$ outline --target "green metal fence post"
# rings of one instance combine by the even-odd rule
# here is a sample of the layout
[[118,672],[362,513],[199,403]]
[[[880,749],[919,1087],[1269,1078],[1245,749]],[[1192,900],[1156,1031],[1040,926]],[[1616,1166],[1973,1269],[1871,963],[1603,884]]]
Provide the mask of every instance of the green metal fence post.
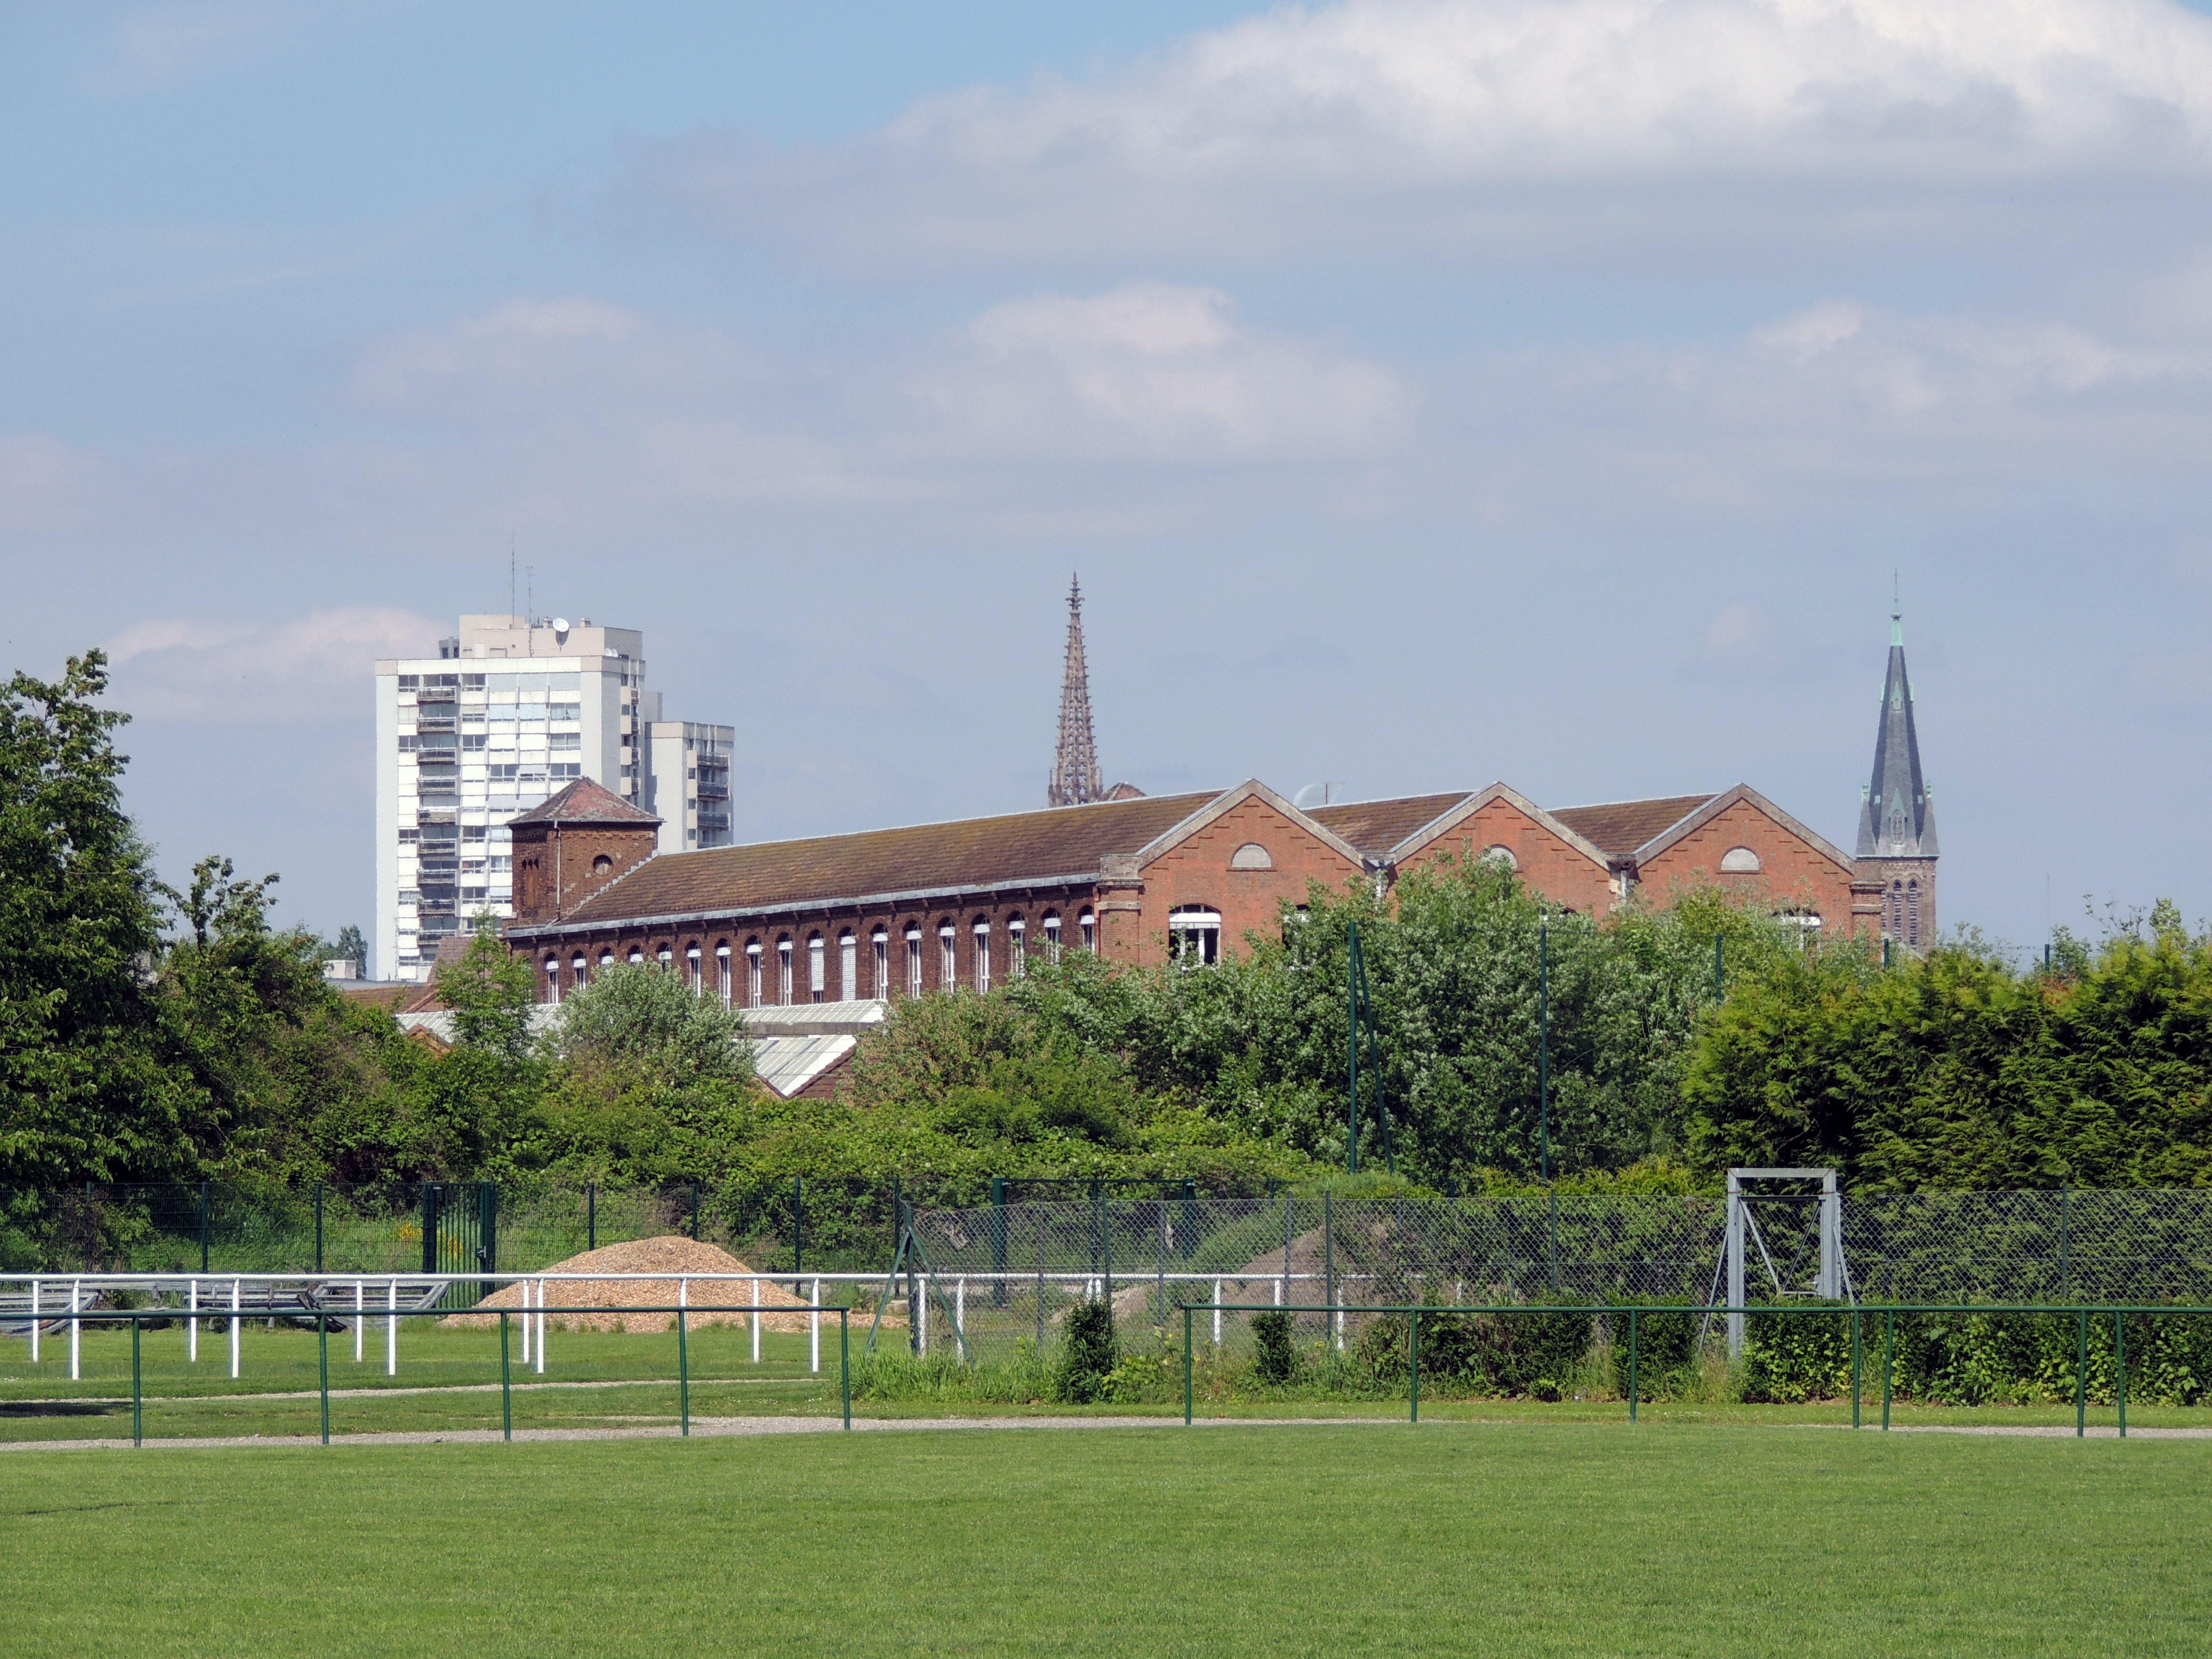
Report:
[[327,1338],[327,1315],[319,1310],[317,1322],[319,1346],[319,1385],[321,1443],[326,1447],[330,1442],[330,1407]]
[[2087,1325],[2087,1310],[2084,1308],[2079,1310],[2079,1338],[2077,1350],[2077,1438],[2086,1434],[2086,1372]]
[[852,1427],[849,1373],[849,1304],[840,1309],[840,1365],[843,1429],[848,1432]]
[[1863,1315],[1858,1308],[1853,1307],[1851,1322],[1852,1340],[1851,1358],[1852,1427],[1856,1430],[1861,1427],[1861,1364]]
[[[1548,917],[1540,922],[1540,1133],[1541,1177],[1547,1184],[1550,1181],[1548,1127]],[[1557,1291],[1555,1273],[1553,1289]]]
[[1892,1309],[1886,1312],[1885,1354],[1883,1383],[1882,1427],[1885,1431],[1890,1428],[1890,1414],[1893,1369],[1895,1328],[1895,1310]]
[[498,1318],[501,1347],[501,1378],[502,1434],[504,1441],[512,1442],[511,1363],[507,1312],[502,1309]]
[[437,1233],[438,1230],[440,1188],[435,1183],[426,1183],[422,1189],[422,1271],[427,1276],[439,1271]]
[[678,1307],[677,1324],[679,1352],[679,1409],[682,1437],[688,1437],[690,1434],[687,1310]]
[[134,1315],[131,1322],[132,1352],[132,1416],[134,1447],[143,1446],[143,1404],[141,1340],[143,1320]]
[[1558,1250],[1558,1195],[1554,1188],[1549,1193],[1547,1244],[1552,1292],[1557,1297],[1560,1290]]
[[1193,1310],[1187,1302],[1183,1306],[1184,1318],[1184,1335],[1183,1353],[1185,1419],[1186,1426],[1191,1426],[1193,1419],[1193,1358],[1192,1352],[1194,1338]]
[[1637,1422],[1639,1395],[1638,1382],[1638,1312],[1632,1308],[1629,1314],[1629,1395],[1631,1424]]
[[1409,1422],[1418,1423],[1419,1413],[1419,1309],[1412,1310],[1409,1328]]
[[2126,1413],[2126,1366],[2124,1352],[2124,1313],[2116,1310],[2114,1314],[2116,1370],[2116,1400],[2119,1437],[2125,1438],[2127,1434]]
[[319,1273],[324,1270],[325,1255],[324,1243],[324,1182],[318,1181],[314,1188],[314,1211],[315,1271]]
[[[1333,1260],[1333,1214],[1332,1194],[1324,1189],[1323,1197],[1324,1267],[1324,1303],[1333,1307],[1336,1299],[1334,1285]],[[1324,1346],[1328,1346],[1329,1326],[1333,1316],[1325,1311],[1323,1322]]]
[[993,1297],[994,1306],[1004,1308],[1007,1302],[1007,1290],[1005,1278],[1007,1254],[1006,1203],[1006,1185],[1004,1178],[994,1176],[991,1180],[991,1202],[993,1213],[992,1250],[994,1277]]

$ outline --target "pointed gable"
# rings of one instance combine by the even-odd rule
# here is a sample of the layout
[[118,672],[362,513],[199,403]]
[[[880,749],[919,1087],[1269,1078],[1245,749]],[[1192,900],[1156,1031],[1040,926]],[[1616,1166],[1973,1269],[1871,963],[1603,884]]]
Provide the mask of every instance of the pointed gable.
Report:
[[659,817],[635,805],[590,778],[580,778],[534,807],[506,821],[510,827],[546,825],[660,825]]

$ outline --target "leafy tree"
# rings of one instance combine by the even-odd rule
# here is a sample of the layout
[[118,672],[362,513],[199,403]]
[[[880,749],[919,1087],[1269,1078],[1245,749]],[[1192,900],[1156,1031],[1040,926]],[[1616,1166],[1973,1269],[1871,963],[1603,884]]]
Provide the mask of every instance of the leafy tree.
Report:
[[125,762],[112,736],[128,716],[96,705],[107,684],[104,654],[95,650],[70,659],[59,681],[45,683],[19,672],[0,690],[0,1182],[17,1183],[187,1172],[196,1166],[201,1099],[159,1056],[148,981],[160,925],[148,855],[120,805],[118,781]]
[[329,953],[331,957],[349,961],[355,963],[358,973],[365,975],[368,970],[368,947],[364,935],[357,926],[349,924],[341,929],[331,946]]
[[586,1068],[621,1070],[679,1090],[708,1081],[734,1081],[750,1075],[750,1054],[740,1012],[694,990],[679,977],[656,964],[614,964],[562,1005],[544,1037],[545,1050],[568,1065]]
[[433,975],[438,999],[452,1012],[456,1038],[461,1045],[515,1062],[526,1057],[532,1048],[531,1012],[534,1005],[534,983],[528,964],[511,953],[501,940],[495,922],[477,925],[461,957],[439,964]]

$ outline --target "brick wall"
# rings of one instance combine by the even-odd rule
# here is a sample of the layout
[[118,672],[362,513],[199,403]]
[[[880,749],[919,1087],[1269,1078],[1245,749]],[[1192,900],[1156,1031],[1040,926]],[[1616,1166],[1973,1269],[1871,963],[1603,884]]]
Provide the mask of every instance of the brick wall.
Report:
[[530,824],[515,828],[513,844],[515,923],[525,926],[555,921],[653,855],[657,830],[651,825],[593,824],[562,825]]
[[[1853,871],[1747,801],[1738,800],[1639,868],[1638,881],[1662,902],[1672,887],[1711,884],[1751,895],[1760,894],[1775,908],[1804,907],[1821,915],[1825,931],[1834,936],[1847,936],[1851,927]],[[1726,854],[1741,846],[1758,854],[1761,867],[1757,872],[1730,873],[1722,868]]]
[[[1152,965],[1166,961],[1170,915],[1177,907],[1203,906],[1220,912],[1222,950],[1243,952],[1246,933],[1275,933],[1282,902],[1304,902],[1310,880],[1334,890],[1361,873],[1360,866],[1258,797],[1249,797],[1144,867],[1127,932],[1110,941],[1109,951],[1117,959]],[[1240,848],[1264,848],[1268,868],[1232,868]],[[1125,896],[1109,892],[1109,904]]]
[[1401,873],[1428,866],[1446,856],[1462,860],[1481,856],[1495,845],[1511,851],[1522,884],[1574,913],[1602,917],[1618,901],[1608,871],[1547,827],[1504,799],[1488,801],[1405,861]]

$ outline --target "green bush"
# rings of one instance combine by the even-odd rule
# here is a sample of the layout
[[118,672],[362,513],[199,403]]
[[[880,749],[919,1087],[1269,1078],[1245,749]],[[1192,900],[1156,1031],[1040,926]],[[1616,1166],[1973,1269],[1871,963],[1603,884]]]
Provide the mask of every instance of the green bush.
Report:
[[1108,1379],[1116,1368],[1117,1346],[1110,1304],[1102,1300],[1079,1303],[1066,1313],[1056,1391],[1058,1399],[1074,1403],[1091,1403],[1104,1396]]
[[[1555,1395],[1570,1382],[1589,1353],[1593,1335],[1591,1315],[1577,1309],[1561,1307],[1510,1314],[1423,1313],[1420,1322],[1420,1362],[1423,1376],[1465,1382],[1488,1393],[1529,1395],[1540,1381],[1551,1382]],[[1409,1318],[1393,1313],[1376,1319],[1362,1335],[1358,1349],[1362,1361],[1379,1382],[1402,1385],[1407,1375]]]
[[1294,1380],[1299,1367],[1292,1336],[1292,1315],[1285,1310],[1273,1310],[1255,1314],[1250,1322],[1255,1342],[1255,1372],[1261,1381],[1273,1384],[1285,1384]]
[[[1686,1312],[1644,1310],[1638,1313],[1635,1333],[1638,1392],[1642,1399],[1654,1400],[1677,1390],[1683,1375],[1695,1365],[1701,1315]],[[1607,1333],[1616,1390],[1626,1398],[1629,1380],[1630,1316],[1624,1312],[1607,1316]],[[1620,1298],[1632,1304],[1639,1298]]]

